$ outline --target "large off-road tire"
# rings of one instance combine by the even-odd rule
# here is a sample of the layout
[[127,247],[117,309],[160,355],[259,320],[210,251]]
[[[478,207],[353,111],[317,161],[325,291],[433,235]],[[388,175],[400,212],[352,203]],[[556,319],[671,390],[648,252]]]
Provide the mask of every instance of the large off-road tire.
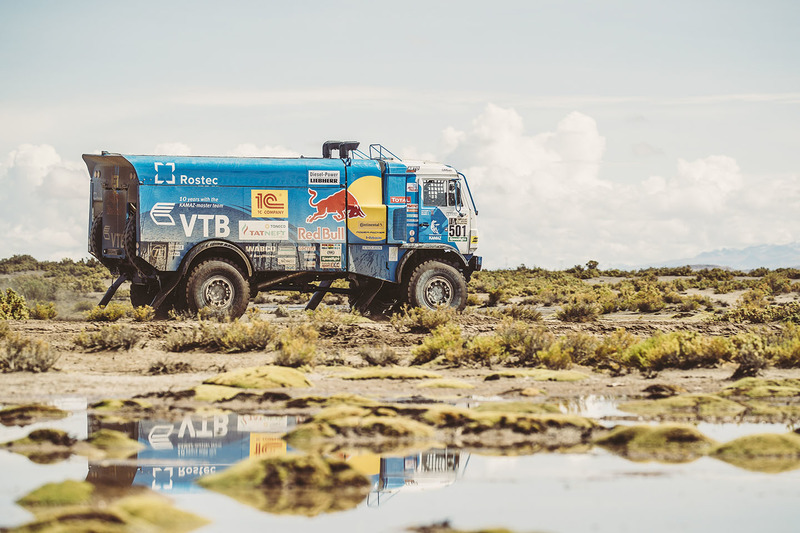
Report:
[[102,257],[102,215],[96,215],[93,220],[90,231],[89,249],[89,253],[98,259]]
[[193,269],[186,283],[186,302],[190,311],[197,312],[200,308],[208,307],[215,311],[227,314],[234,318],[243,316],[249,302],[250,292],[249,284],[240,270],[232,262],[222,259],[215,259],[202,262]]
[[461,311],[466,307],[467,293],[466,281],[462,273],[450,264],[434,260],[430,260],[422,263],[413,270],[406,286],[407,299],[410,305],[433,309],[439,306],[449,306]]

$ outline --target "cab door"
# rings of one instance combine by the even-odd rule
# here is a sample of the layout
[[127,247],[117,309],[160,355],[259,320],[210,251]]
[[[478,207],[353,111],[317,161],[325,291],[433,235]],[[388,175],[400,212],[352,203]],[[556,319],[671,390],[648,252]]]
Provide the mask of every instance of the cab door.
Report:
[[462,199],[460,180],[449,177],[429,177],[419,176],[420,198],[418,232],[420,243],[435,243],[448,244],[459,250],[463,254],[468,253],[469,225],[469,212]]

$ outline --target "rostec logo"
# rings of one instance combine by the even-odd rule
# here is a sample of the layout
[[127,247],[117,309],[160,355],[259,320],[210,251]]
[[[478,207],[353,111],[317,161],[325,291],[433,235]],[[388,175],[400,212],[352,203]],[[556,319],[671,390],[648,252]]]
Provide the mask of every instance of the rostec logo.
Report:
[[[154,162],[154,165],[156,173],[154,179],[154,184],[175,184],[175,163],[168,163]],[[162,177],[165,177],[168,171],[169,172],[170,178],[165,180],[161,179],[159,175],[162,172]],[[169,167],[169,171],[165,168],[161,171],[160,168],[161,167]]]
[[316,212],[306,218],[306,223],[312,223],[326,218],[330,213],[335,221],[341,222],[348,218],[364,218],[366,217],[357,200],[350,192],[345,189],[341,189],[327,197],[314,202],[318,194],[316,190],[308,189],[310,197],[308,201],[309,204]]
[[159,202],[154,204],[150,212],[150,218],[156,225],[163,226],[175,226],[175,221],[171,213],[176,203],[163,202]]
[[271,217],[288,218],[288,191],[284,190],[251,190],[251,216],[256,218]]

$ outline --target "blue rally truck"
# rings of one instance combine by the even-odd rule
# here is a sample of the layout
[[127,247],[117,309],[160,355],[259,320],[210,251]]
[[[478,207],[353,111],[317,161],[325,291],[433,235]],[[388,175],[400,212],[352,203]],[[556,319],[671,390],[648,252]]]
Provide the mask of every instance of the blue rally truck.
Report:
[[[358,142],[329,141],[323,144],[323,158],[277,158],[138,156],[107,153],[82,155],[91,177],[89,251],[118,277],[100,303],[106,305],[122,282],[131,281],[130,298],[134,306],[149,305],[161,312],[173,307],[195,311],[207,306],[240,317],[258,291],[285,290],[313,292],[307,308],[315,309],[326,292],[348,293],[351,305],[363,313],[379,313],[401,303],[432,308],[441,305],[465,308],[469,275],[481,268],[481,257],[475,255],[478,242],[477,213],[465,176],[447,165],[423,161],[403,161],[380,145],[370,145],[369,156],[358,149]],[[335,279],[349,279],[348,287],[332,287]]]

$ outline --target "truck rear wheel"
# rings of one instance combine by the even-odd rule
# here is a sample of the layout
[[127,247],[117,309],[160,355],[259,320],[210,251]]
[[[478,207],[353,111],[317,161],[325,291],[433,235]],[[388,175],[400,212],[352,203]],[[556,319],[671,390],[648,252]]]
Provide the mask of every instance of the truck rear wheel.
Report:
[[414,269],[408,281],[407,290],[408,302],[413,306],[423,307],[433,309],[439,306],[447,306],[452,307],[460,311],[466,307],[467,291],[466,282],[463,274],[450,264],[434,260],[430,260],[422,263]]
[[248,305],[250,293],[249,284],[239,269],[232,262],[222,259],[203,261],[193,269],[186,283],[186,301],[190,310],[196,312],[202,308],[207,307],[235,318],[243,315]]

